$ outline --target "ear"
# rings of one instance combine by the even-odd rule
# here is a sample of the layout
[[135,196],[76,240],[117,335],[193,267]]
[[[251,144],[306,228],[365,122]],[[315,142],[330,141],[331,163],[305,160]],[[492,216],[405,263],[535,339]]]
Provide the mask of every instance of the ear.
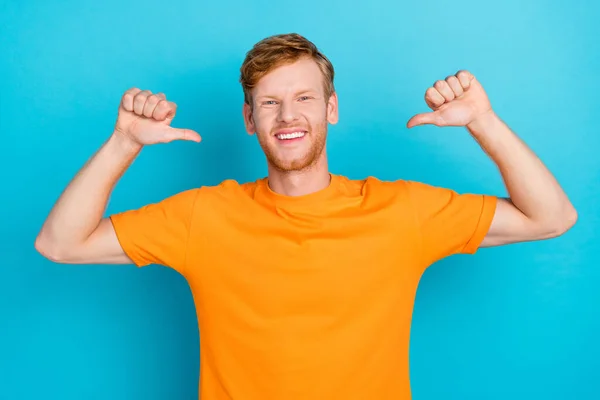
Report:
[[327,104],[327,121],[331,124],[335,124],[337,123],[339,119],[338,110],[338,99],[337,94],[335,91],[330,97]]
[[251,106],[247,103],[244,103],[243,108],[243,114],[246,130],[249,135],[253,135],[256,131],[256,126],[255,126],[252,114],[252,110]]

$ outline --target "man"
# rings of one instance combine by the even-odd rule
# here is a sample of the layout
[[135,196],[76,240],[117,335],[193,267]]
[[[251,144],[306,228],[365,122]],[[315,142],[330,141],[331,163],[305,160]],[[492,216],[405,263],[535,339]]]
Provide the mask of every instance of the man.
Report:
[[252,47],[241,68],[241,82],[245,96],[243,115],[248,134],[256,134],[268,164],[268,177],[242,185],[229,179],[216,186],[190,189],[159,202],[103,218],[107,200],[115,184],[144,146],[178,140],[201,141],[197,132],[170,127],[177,107],[163,95],[132,88],[123,95],[113,134],[67,187],[48,217],[35,243],[39,253],[58,263],[134,263],[139,266],[158,264],[169,266],[185,276],[193,293],[201,336],[201,360],[200,395],[202,399],[410,399],[408,351],[411,316],[418,282],[424,270],[438,259],[459,253],[474,253],[478,248],[557,237],[573,226],[578,215],[556,180],[540,161],[495,114],[479,81],[466,70],[436,82],[424,95],[431,112],[416,115],[407,122],[408,129],[419,125],[464,126],[499,168],[511,198],[503,199],[490,195],[458,194],[451,190],[405,180],[385,182],[372,177],[356,181],[329,172],[326,151],[327,126],[338,122],[338,101],[333,84],[334,68],[309,40],[293,33],[266,38]]

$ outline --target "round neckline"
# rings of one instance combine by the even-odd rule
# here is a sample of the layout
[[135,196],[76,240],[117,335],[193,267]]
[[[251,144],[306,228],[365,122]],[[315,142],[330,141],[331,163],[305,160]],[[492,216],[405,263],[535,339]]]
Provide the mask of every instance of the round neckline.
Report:
[[297,206],[305,204],[309,205],[324,201],[333,197],[337,193],[337,189],[339,185],[339,176],[335,174],[330,173],[330,182],[326,187],[314,192],[303,195],[296,196],[286,195],[273,191],[268,182],[268,177],[263,178],[260,182],[264,193],[267,198],[278,205],[284,205]]

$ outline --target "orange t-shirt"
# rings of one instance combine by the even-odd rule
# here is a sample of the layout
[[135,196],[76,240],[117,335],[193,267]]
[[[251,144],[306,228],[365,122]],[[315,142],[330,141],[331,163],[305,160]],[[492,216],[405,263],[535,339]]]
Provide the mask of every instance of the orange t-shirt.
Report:
[[269,188],[266,178],[242,185],[230,179],[214,187],[203,187],[182,192],[155,204],[110,216],[124,251],[137,265],[160,264],[174,268],[186,278],[193,294],[200,332],[200,399],[205,400],[230,399],[258,400],[334,399],[410,399],[409,366],[409,341],[412,310],[419,280],[426,267],[443,257],[459,253],[474,253],[489,229],[495,210],[496,196],[458,194],[450,190],[406,180],[387,182],[372,178],[353,180],[332,174],[331,184],[325,189],[305,196],[289,197],[275,193]]

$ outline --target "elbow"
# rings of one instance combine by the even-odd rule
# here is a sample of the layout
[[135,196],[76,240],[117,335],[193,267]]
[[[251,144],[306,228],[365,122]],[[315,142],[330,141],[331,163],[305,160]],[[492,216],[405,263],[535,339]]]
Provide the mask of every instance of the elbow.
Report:
[[562,235],[569,231],[576,223],[578,219],[578,214],[575,208],[571,204],[564,213],[560,214],[560,218],[556,218],[552,225],[550,225],[549,234],[550,237],[557,237]]
[[578,214],[575,208],[571,205],[568,212],[566,214],[564,221],[562,232],[563,234],[565,233],[573,227],[576,223],[578,219]]
[[63,252],[61,251],[59,246],[54,243],[43,234],[39,234],[36,238],[34,245],[36,251],[40,254],[45,258],[53,262],[58,263],[63,263],[66,259]]

